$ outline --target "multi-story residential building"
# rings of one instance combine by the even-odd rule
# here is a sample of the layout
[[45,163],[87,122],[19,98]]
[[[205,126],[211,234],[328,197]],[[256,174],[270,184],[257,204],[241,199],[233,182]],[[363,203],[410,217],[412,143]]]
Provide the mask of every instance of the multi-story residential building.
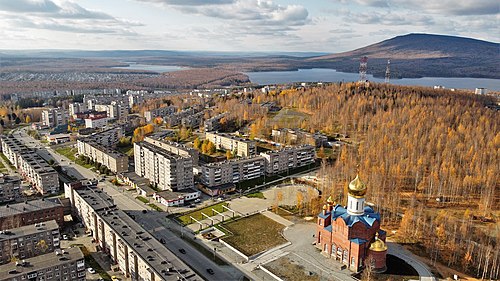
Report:
[[20,187],[21,185],[21,180],[19,177],[0,174],[0,203],[15,201],[19,200],[22,196]]
[[2,144],[2,152],[17,169],[19,169],[20,174],[28,181],[43,195],[57,193],[59,189],[58,173],[51,167],[37,154],[33,152],[12,135],[0,137]]
[[0,264],[8,263],[15,259],[19,260],[29,258],[51,252],[60,248],[60,237],[59,226],[55,220],[51,220],[45,222],[37,223],[16,228],[9,230],[0,231]]
[[0,230],[11,229],[27,225],[54,220],[61,225],[64,221],[64,208],[59,199],[56,198],[52,199],[41,199],[23,202],[21,203],[11,204],[0,206]]
[[78,151],[79,155],[83,155],[90,158],[95,162],[102,164],[109,168],[112,172],[117,173],[122,173],[128,171],[128,156],[109,147],[101,145],[94,141],[90,139],[84,140],[78,140],[77,143]]
[[95,142],[103,146],[110,147],[115,147],[118,142],[123,136],[123,130],[121,127],[117,126],[91,135],[82,140],[90,140]]
[[197,166],[199,161],[199,154],[198,150],[180,143],[164,140],[164,139],[167,134],[158,133],[145,137],[144,141],[152,144],[172,153],[178,155],[187,157],[191,156],[192,158],[193,165]]
[[156,239],[146,231],[133,219],[123,211],[116,208],[112,198],[100,190],[88,188],[76,189],[66,186],[65,196],[70,198],[74,211],[81,219],[83,223],[103,252],[108,254],[112,262],[117,264],[119,268],[125,275],[133,280],[163,280],[167,281],[182,280],[193,281],[202,279],[183,262]]
[[199,127],[202,123],[203,121],[204,113],[202,112],[197,112],[199,113],[194,113],[196,114],[186,116],[181,119],[181,124],[183,127],[190,128],[195,128]]
[[274,138],[275,141],[282,143],[286,143],[294,145],[295,144],[306,144],[315,145],[316,147],[320,147],[324,145],[328,142],[328,137],[325,135],[318,132],[314,133],[307,132],[303,130],[299,129],[290,129],[284,128],[282,129],[273,129],[271,134]]
[[221,113],[204,121],[204,128],[205,132],[207,132],[216,131],[221,129],[221,122],[220,124],[221,119],[225,117],[226,115],[226,113]]
[[308,165],[313,164],[315,160],[315,151],[314,146],[310,145],[301,145],[303,146],[288,147],[278,150],[263,152],[259,154],[265,159],[266,163],[266,173],[270,175],[278,174],[286,172],[292,169]]
[[176,191],[190,188],[194,186],[193,168],[192,157],[185,155],[179,155],[166,150],[149,142],[141,142],[137,143],[134,143],[134,151],[135,173],[140,176],[147,178],[152,183],[162,190],[169,190]]
[[256,155],[256,143],[253,141],[228,134],[212,132],[206,132],[205,137],[210,141],[215,144],[216,148],[219,149],[229,150],[232,152],[236,152],[236,156],[237,155],[241,157],[246,157]]
[[172,114],[176,112],[177,111],[177,107],[173,106],[166,106],[168,107],[163,107],[147,111],[144,112],[144,117],[145,117],[147,122],[150,122],[157,117],[161,117],[163,116]]
[[43,110],[42,113],[42,124],[49,127],[55,127],[59,125],[67,124],[68,118],[68,112],[61,108],[53,108],[51,109]]
[[91,117],[84,119],[85,121],[85,127],[88,128],[104,128],[108,123],[108,118],[106,117]]
[[201,166],[201,182],[208,187],[218,186],[230,183],[235,183],[260,177],[265,174],[265,161],[263,157],[259,156],[252,156],[254,157],[226,160],[226,161],[207,164]]
[[[202,110],[202,107],[193,107],[191,108],[185,109],[179,112],[174,113],[166,116],[164,118],[164,122],[171,127],[181,125],[182,123],[183,118],[185,118],[196,114]],[[184,121],[187,123],[190,121]]]
[[71,116],[74,118],[76,118],[76,114],[79,113],[87,111],[87,108],[85,104],[84,103],[80,103],[74,102],[76,103],[70,103],[69,106],[69,116]]
[[13,281],[26,280],[30,281],[34,280],[53,281],[82,281],[86,280],[86,272],[84,256],[81,250],[77,246],[59,251],[45,254],[20,261],[14,263],[14,262],[0,266],[0,280],[5,281]]

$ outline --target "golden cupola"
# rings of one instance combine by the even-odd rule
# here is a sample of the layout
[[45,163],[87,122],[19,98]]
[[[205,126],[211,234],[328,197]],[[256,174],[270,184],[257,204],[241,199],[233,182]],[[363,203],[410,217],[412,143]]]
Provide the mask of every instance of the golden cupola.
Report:
[[359,198],[364,197],[366,193],[366,185],[360,180],[358,174],[355,179],[350,182],[348,188],[348,194],[354,197]]
[[378,238],[378,234],[377,232],[375,239],[375,241],[370,244],[369,250],[376,252],[382,252],[387,250],[387,248],[386,244],[382,240]]
[[327,200],[327,204],[330,205],[334,205],[335,203],[332,197],[330,195]]

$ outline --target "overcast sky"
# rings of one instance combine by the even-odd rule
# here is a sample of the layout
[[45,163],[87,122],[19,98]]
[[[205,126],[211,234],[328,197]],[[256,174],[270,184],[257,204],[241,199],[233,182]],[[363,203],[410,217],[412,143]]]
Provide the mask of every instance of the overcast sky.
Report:
[[209,50],[216,51],[310,51],[333,52],[347,51],[399,35],[410,33],[427,33],[455,35],[499,42],[499,0],[267,0],[71,0],[0,0],[0,49],[90,49],[94,50],[115,49]]

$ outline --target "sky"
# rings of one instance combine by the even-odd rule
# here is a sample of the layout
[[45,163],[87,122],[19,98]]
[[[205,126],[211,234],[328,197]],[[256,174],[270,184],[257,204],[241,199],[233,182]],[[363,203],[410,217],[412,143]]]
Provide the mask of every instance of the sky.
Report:
[[495,42],[499,42],[500,4],[499,0],[77,0],[0,0],[0,49],[71,49],[94,50],[129,50],[136,49],[219,51],[247,51],[251,52],[290,51],[335,53],[358,48],[400,35],[411,33],[426,33],[462,36]]

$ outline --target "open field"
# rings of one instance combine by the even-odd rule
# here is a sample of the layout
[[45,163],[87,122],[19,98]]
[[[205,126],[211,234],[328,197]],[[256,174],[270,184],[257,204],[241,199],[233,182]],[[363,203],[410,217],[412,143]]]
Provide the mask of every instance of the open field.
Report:
[[302,122],[310,118],[308,114],[300,112],[292,108],[283,108],[279,113],[274,116],[271,121],[273,125],[278,125],[279,127],[286,128],[293,128],[300,127]]
[[265,265],[269,270],[281,278],[285,280],[294,281],[320,281],[320,276],[315,273],[311,275],[307,272],[303,266],[293,261],[286,257],[282,257]]
[[222,239],[246,255],[251,256],[285,243],[288,242],[281,234],[285,227],[285,226],[261,214],[257,214],[249,217],[225,224],[224,227],[234,235]]
[[192,221],[190,217],[192,217],[197,220],[202,220],[206,218],[202,216],[202,213],[207,214],[205,215],[211,216],[215,215],[212,210],[213,209],[221,213],[225,211],[222,206],[227,206],[230,204],[223,202],[211,206],[205,207],[205,208],[188,213],[177,218],[183,225],[185,225],[193,223],[195,221]]
[[78,151],[76,148],[68,147],[59,147],[53,150],[57,151],[56,152],[66,157],[77,164],[88,169],[93,167],[93,165],[89,164],[87,164],[79,159],[80,158],[75,157]]

